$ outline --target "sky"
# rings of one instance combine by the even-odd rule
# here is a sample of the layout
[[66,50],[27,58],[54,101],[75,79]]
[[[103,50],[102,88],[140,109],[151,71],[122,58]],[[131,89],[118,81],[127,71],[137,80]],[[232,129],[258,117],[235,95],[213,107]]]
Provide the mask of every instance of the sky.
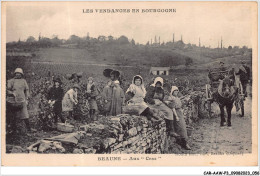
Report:
[[[160,38],[161,43],[171,41],[174,33],[175,41],[180,40],[182,35],[184,43],[189,43],[198,45],[200,37],[201,45],[209,46],[213,48],[217,47],[222,37],[223,41],[223,46],[244,46],[252,47],[252,40],[254,25],[256,25],[256,11],[253,7],[255,2],[199,2],[124,2],[49,2],[9,2],[3,5],[6,7],[6,42],[12,41],[27,40],[28,36],[32,36],[38,39],[39,34],[44,37],[52,38],[55,34],[61,39],[68,39],[70,35],[75,35],[83,37],[89,33],[90,37],[97,37],[100,35],[119,37],[124,35],[138,43],[145,44],[156,36]],[[161,13],[96,13],[94,9],[175,9],[177,12]],[[83,9],[93,9],[93,13],[83,13]]]

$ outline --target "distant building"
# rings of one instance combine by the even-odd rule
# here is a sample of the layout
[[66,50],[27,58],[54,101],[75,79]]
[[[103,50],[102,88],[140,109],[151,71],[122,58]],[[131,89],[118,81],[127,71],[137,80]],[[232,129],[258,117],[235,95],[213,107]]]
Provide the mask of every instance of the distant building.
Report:
[[170,67],[151,67],[150,70],[150,74],[155,75],[169,75],[169,73]]

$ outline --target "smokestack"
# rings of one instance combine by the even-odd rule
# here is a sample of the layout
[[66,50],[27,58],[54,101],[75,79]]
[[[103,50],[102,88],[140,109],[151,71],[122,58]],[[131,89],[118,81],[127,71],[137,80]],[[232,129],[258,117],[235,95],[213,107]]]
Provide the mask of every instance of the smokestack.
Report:
[[221,50],[222,48],[222,35],[221,37]]
[[201,47],[200,38],[199,39],[199,47]]
[[174,32],[173,34],[173,44],[174,42]]

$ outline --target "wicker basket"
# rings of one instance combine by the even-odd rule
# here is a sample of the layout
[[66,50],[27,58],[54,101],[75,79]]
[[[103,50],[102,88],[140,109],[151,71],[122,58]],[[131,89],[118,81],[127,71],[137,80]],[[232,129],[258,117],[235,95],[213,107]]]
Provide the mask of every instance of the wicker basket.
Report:
[[21,98],[17,98],[13,96],[7,96],[6,101],[6,102],[8,106],[9,107],[10,107],[14,110],[21,110],[23,107],[25,101],[23,101],[25,100]]
[[74,126],[69,124],[65,122],[66,123],[58,123],[57,126],[57,130],[64,132],[72,132],[74,128]]

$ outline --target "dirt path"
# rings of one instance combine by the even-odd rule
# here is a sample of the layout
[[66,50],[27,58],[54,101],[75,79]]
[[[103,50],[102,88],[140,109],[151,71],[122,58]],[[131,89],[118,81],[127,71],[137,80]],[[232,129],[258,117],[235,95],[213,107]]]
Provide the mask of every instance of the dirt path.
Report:
[[[175,145],[175,148],[173,145],[171,152],[174,153],[207,154],[217,155],[228,154],[233,154],[252,153],[252,134],[251,129],[252,131],[251,119],[252,121],[251,114],[251,99],[247,98],[245,102],[245,117],[240,117],[235,111],[235,107],[233,108],[232,113],[232,128],[226,127],[220,127],[220,119],[219,115],[210,119],[204,119],[200,120],[198,124],[194,124],[195,127],[189,140],[189,143],[192,148],[192,151],[186,151]],[[219,114],[219,112],[216,113]]]

